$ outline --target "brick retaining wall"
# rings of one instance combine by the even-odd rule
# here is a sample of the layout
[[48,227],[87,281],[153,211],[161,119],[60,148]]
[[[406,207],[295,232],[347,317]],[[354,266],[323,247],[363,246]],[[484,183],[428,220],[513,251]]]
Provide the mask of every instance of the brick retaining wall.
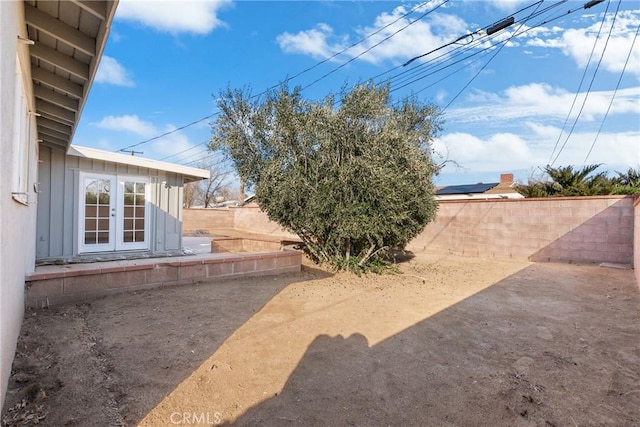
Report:
[[206,254],[173,258],[159,258],[143,260],[135,260],[39,267],[26,277],[26,297],[25,302],[28,307],[41,308],[60,304],[82,302],[119,292],[150,289],[167,286],[191,284],[222,278],[269,275],[300,271],[302,254],[297,251],[283,251],[270,253],[250,254]]

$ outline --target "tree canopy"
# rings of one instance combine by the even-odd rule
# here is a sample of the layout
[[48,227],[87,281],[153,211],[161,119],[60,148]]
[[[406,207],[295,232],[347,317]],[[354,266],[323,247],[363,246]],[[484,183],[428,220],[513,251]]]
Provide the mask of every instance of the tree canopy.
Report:
[[440,123],[437,108],[408,97],[393,105],[387,86],[361,84],[350,90],[343,89],[338,96],[330,95],[319,101],[306,101],[297,88],[291,91],[285,86],[268,93],[261,99],[253,98],[248,91],[227,89],[220,94],[218,103],[221,113],[212,125],[212,148],[221,150],[231,159],[241,178],[254,188],[256,201],[271,219],[297,235],[304,241],[306,253],[317,263],[325,263],[338,270],[349,270],[357,273],[374,270],[382,270],[389,265],[386,257],[391,250],[402,248],[435,217],[436,209],[432,179],[437,170],[432,160],[431,141],[439,129]]

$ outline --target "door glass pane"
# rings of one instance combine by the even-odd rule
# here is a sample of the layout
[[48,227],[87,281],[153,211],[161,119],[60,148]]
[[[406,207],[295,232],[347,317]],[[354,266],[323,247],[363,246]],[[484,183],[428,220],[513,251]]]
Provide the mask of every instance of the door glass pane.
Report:
[[95,179],[91,178],[84,181],[84,193],[85,205],[84,209],[85,225],[85,229],[84,244],[109,243],[109,235],[110,197],[110,179]]
[[123,240],[125,243],[144,242],[145,204],[146,200],[145,195],[146,183],[129,181],[124,183],[124,189],[123,200],[124,204],[122,224],[123,224]]
[[87,232],[86,231],[84,240],[85,244],[95,244],[97,241],[97,233],[93,232]]

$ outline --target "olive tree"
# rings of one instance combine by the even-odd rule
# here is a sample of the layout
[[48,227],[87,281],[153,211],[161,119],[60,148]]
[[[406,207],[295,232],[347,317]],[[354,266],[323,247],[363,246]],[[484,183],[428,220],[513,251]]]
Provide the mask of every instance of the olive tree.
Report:
[[291,91],[285,86],[266,94],[260,99],[253,97],[245,90],[224,90],[218,99],[220,114],[212,125],[212,149],[219,149],[231,159],[240,177],[255,190],[256,201],[269,218],[300,237],[305,244],[303,249],[314,262],[327,264],[335,269],[357,272],[380,271],[389,266],[388,255],[391,250],[401,249],[435,217],[437,207],[432,180],[437,168],[432,159],[431,141],[440,127],[438,109],[409,97],[396,104],[392,103],[388,87],[362,83],[350,90],[343,89],[339,95],[330,95],[319,101],[304,100],[298,88]]

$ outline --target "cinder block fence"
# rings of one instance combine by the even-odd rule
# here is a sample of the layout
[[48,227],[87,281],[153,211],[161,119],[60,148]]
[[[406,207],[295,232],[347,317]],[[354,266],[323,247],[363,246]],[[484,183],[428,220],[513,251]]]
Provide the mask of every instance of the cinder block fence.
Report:
[[630,196],[602,196],[598,197],[579,197],[502,200],[444,201],[439,204],[437,219],[409,244],[407,249],[412,251],[429,250],[471,256],[528,259],[534,261],[545,261],[579,263],[599,263],[606,262],[632,264],[634,255],[634,208],[635,198]]
[[[407,249],[411,251],[433,251],[470,256],[507,258],[576,263],[598,263],[607,262],[629,264],[634,262],[634,232],[636,243],[636,248],[640,248],[640,207],[636,196],[595,196],[527,199],[456,200],[440,201],[436,220],[427,226],[423,232],[409,243]],[[218,223],[229,227],[251,233],[284,235],[288,234],[272,221],[256,206],[233,208],[226,210],[200,209],[184,209],[184,230],[193,229],[214,230]],[[640,263],[637,249],[635,256],[636,266]]]

